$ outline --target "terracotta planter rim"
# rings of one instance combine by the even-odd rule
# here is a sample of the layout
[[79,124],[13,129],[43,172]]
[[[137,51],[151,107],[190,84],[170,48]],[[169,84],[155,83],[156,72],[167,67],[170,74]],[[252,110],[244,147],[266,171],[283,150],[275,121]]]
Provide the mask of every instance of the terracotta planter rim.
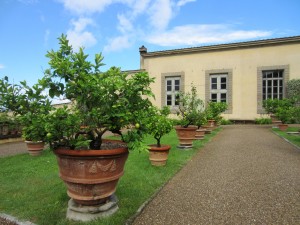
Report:
[[195,130],[199,127],[192,125],[191,125],[187,127],[183,127],[179,125],[174,127],[174,128],[178,130],[182,129],[187,130]]
[[169,145],[164,145],[164,144],[159,147],[155,144],[151,144],[147,146],[149,146],[149,151],[167,151],[171,149],[171,146]]
[[39,143],[43,143],[43,141],[33,141],[25,140],[25,143],[31,143],[29,144]]
[[[114,149],[98,150],[75,150],[67,149],[62,147],[55,150],[54,151],[55,154],[58,155],[80,156],[102,156],[124,154],[128,153],[128,147],[122,147]],[[104,142],[113,142],[126,143],[118,140],[117,140],[104,140]]]
[[61,155],[78,156],[96,156],[111,155],[115,155],[128,153],[128,148],[126,147],[127,148],[122,148],[107,150],[73,150],[61,148],[54,150],[55,154]]

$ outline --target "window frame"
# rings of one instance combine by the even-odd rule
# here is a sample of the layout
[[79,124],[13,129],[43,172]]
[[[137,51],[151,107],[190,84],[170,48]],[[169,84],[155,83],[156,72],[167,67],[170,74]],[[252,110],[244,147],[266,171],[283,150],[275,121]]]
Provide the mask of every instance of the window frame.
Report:
[[[228,74],[224,73],[220,73],[222,74],[211,74],[210,77],[210,101],[214,101],[212,97],[212,95],[216,95],[216,102],[221,102],[222,100],[222,94],[226,94],[226,103],[228,102],[227,97],[227,90]],[[222,86],[222,78],[226,78],[226,89],[223,89]],[[211,82],[213,81],[211,80],[216,79],[216,83]],[[213,88],[213,84],[216,84],[216,88]]]
[[287,65],[283,65],[265,66],[257,67],[257,114],[265,114],[266,112],[263,107],[263,72],[265,71],[269,71],[282,70],[283,72],[283,96],[281,97],[285,98],[286,94],[286,85],[289,79],[290,71],[290,67],[287,63]]
[[[164,105],[169,106],[172,108],[178,107],[179,105],[179,101],[177,105],[176,102],[176,97],[177,95],[180,91],[181,81],[180,77],[166,77],[165,80],[166,83],[165,88],[166,97]],[[168,81],[171,81],[171,90],[168,90]],[[171,105],[168,105],[168,96],[171,96]],[[176,85],[176,81],[180,81],[179,82],[179,86],[177,91],[176,88],[178,85]]]
[[[167,106],[167,79],[178,78],[180,78],[180,92],[184,92],[185,82],[185,74],[182,70],[181,72],[174,72],[162,73],[161,76],[161,107]],[[170,107],[171,113],[177,113],[178,109],[178,107],[172,106]]]
[[[270,98],[273,99],[282,99],[283,97],[284,92],[285,88],[283,84],[284,78],[284,70],[263,70],[262,73],[263,76],[262,81],[262,92],[263,100],[266,100]],[[277,88],[277,89],[276,93],[274,93],[275,88]],[[275,73],[277,73],[277,77],[274,76]],[[273,77],[268,77],[266,76],[270,75]],[[275,83],[276,80],[277,85],[273,84]]]
[[226,96],[226,100],[228,105],[228,109],[223,113],[227,114],[231,114],[233,109],[232,104],[233,98],[232,100],[233,91],[232,87],[233,73],[233,69],[229,69],[231,68],[227,69],[221,69],[205,70],[205,102],[207,103],[210,101],[211,97],[211,76],[221,74],[225,74],[227,75],[226,86],[227,92]]

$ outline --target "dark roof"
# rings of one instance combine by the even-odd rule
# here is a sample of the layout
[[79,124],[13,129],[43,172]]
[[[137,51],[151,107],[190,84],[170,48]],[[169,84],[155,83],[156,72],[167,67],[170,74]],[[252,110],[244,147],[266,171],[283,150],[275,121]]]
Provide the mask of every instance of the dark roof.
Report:
[[149,52],[140,54],[144,57],[159,56],[169,55],[180,54],[192,53],[210,51],[217,51],[228,50],[244,48],[262,47],[266,46],[275,45],[280,45],[294,43],[300,43],[300,36],[294,36],[290,37],[278,38],[252,41],[223,44],[213,45],[197,47],[185,48],[169,50],[159,51]]

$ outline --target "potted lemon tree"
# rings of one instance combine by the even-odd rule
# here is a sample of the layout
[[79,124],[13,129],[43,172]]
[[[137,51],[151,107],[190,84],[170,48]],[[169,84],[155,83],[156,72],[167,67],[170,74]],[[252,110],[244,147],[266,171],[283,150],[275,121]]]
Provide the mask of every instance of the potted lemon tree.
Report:
[[207,122],[206,126],[203,126],[208,132],[209,133],[219,124],[222,119],[222,118],[221,114],[227,110],[228,106],[228,104],[224,102],[214,102],[210,101],[207,106],[205,110],[205,111],[207,118],[208,124]]
[[153,144],[149,145],[149,157],[150,161],[153,166],[165,166],[168,158],[169,151],[171,148],[171,146],[166,144],[161,144],[161,138],[165,135],[169,133],[170,133],[173,128],[173,124],[172,121],[167,117],[170,113],[170,111],[169,107],[165,107],[160,110],[156,108],[153,108],[153,112],[148,115],[148,119],[146,125],[147,133],[148,133],[152,136],[153,136],[156,141],[156,144]]
[[198,127],[196,126],[199,115],[199,114],[203,109],[203,101],[197,96],[197,92],[196,87],[192,85],[191,90],[191,92],[186,93],[180,92],[179,95],[179,100],[180,104],[179,105],[177,114],[179,118],[179,121],[180,125],[176,126],[175,127],[176,131],[179,141],[179,146],[177,147],[184,149],[192,148],[193,146],[193,142],[195,139],[196,131]]
[[[154,97],[149,85],[154,81],[146,72],[131,74],[124,73],[119,68],[113,67],[104,72],[100,70],[103,58],[102,54],[96,54],[93,62],[88,61],[88,55],[81,48],[75,53],[66,36],[62,35],[59,39],[60,46],[58,50],[50,50],[46,55],[49,60],[49,69],[45,70],[44,76],[38,83],[48,92],[50,97],[60,96],[71,100],[70,107],[53,109],[47,116],[45,126],[47,133],[47,141],[53,150],[57,158],[61,178],[67,186],[67,193],[71,199],[68,205],[67,218],[81,221],[83,213],[86,221],[99,217],[110,215],[117,211],[118,207],[117,200],[115,193],[118,181],[124,173],[124,166],[130,149],[145,149],[149,148],[142,142],[144,133],[144,114],[152,105],[149,98]],[[104,139],[104,134],[108,131],[119,134],[122,140],[117,141]]]
[[198,115],[197,113],[196,121],[195,125],[197,126],[196,135],[196,140],[200,140],[204,139],[206,129],[202,127],[204,126],[203,125],[207,123],[206,115],[205,110],[201,111],[199,109]]
[[283,131],[287,130],[288,126],[288,123],[292,122],[292,120],[294,116],[294,104],[293,100],[287,99],[281,99],[283,100],[278,100],[278,105],[275,112],[276,117],[282,122],[278,124],[278,128]]

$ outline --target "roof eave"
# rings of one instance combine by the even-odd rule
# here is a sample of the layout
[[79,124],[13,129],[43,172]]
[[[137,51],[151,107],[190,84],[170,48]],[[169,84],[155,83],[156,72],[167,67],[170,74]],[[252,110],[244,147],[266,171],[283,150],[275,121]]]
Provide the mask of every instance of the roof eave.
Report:
[[254,41],[242,42],[226,44],[223,44],[207,46],[188,48],[186,48],[170,50],[151,52],[141,54],[143,58],[144,57],[162,56],[169,55],[182,54],[193,53],[211,51],[219,51],[246,48],[262,47],[267,46],[278,45],[296,43],[300,43],[300,36],[292,36],[294,37],[279,38],[262,40]]

